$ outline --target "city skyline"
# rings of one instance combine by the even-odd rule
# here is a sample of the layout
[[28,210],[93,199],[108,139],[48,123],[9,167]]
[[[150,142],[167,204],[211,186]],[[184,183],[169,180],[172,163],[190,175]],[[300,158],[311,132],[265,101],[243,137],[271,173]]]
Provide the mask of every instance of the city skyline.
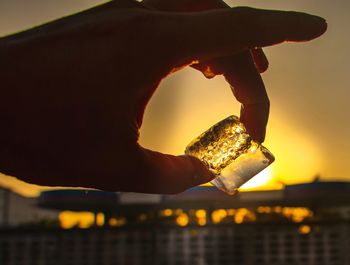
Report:
[[29,263],[52,264],[52,260],[67,264],[99,264],[103,265],[126,264],[245,264],[249,265],[266,264],[305,264],[350,265],[349,247],[350,223],[349,193],[350,183],[330,182],[316,182],[306,184],[287,186],[284,191],[265,191],[247,192],[234,197],[226,195],[213,188],[197,187],[180,195],[119,194],[99,191],[48,191],[43,194],[30,212],[42,210],[91,210],[90,217],[85,214],[85,219],[64,220],[69,212],[65,211],[60,213],[58,222],[38,218],[30,220],[24,215],[10,214],[5,225],[1,221],[2,211],[8,209],[6,202],[14,205],[10,208],[10,212],[21,210],[32,199],[22,198],[20,204],[16,195],[0,189],[0,263],[21,265]]

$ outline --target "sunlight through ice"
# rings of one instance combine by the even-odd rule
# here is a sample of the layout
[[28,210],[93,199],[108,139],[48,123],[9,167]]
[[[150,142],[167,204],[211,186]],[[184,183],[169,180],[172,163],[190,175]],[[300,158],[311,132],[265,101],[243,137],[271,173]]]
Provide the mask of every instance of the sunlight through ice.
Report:
[[241,187],[241,189],[250,189],[254,188],[267,184],[271,179],[272,173],[270,169],[271,168],[266,168],[260,172],[244,184]]

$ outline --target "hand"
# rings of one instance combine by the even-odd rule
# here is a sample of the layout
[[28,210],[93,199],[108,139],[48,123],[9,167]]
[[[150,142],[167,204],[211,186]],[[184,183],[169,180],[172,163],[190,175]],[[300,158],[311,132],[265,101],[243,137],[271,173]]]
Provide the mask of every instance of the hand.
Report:
[[[208,181],[214,177],[199,160],[191,157],[166,155],[143,148],[137,143],[144,110],[160,81],[175,69],[200,62],[199,69],[204,70],[203,66],[211,66],[212,74],[227,73],[226,77],[235,87],[235,95],[244,105],[243,119],[247,126],[256,137],[262,139],[266,123],[255,120],[268,101],[264,88],[249,52],[253,49],[272,45],[285,41],[306,41],[320,36],[326,29],[326,23],[321,18],[301,13],[238,8],[200,12],[166,12],[153,9],[159,1],[150,1],[143,5],[135,2],[118,0],[86,11],[1,40],[0,45],[0,77],[2,81],[2,101],[0,117],[3,127],[1,133],[0,170],[31,183],[53,186],[76,186],[110,190],[161,193],[175,193]],[[253,75],[255,79],[247,88],[245,82]],[[254,125],[249,125],[250,118],[259,128],[254,132]],[[257,50],[254,58],[261,58],[261,51]],[[195,2],[182,0],[183,6]],[[195,11],[198,4],[191,4]],[[202,1],[207,3],[219,1]]]

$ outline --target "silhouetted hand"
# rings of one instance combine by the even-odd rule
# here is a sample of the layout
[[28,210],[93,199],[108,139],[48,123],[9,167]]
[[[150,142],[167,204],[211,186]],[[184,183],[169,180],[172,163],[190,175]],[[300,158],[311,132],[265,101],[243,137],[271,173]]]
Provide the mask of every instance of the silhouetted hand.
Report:
[[221,1],[208,0],[147,1],[143,4],[135,2],[117,0],[19,34],[0,39],[0,76],[2,92],[0,110],[1,132],[0,171],[17,177],[31,183],[53,186],[77,186],[116,191],[127,191],[161,193],[175,193],[208,181],[214,177],[198,159],[192,157],[167,155],[142,148],[138,143],[138,135],[145,107],[162,79],[176,69],[190,65],[202,71],[208,76],[224,73],[230,84],[234,86],[234,95],[243,105],[241,118],[254,138],[263,142],[268,114],[269,102],[257,68],[262,71],[267,68],[267,60],[259,48],[287,41],[306,41],[320,36],[326,29],[326,22],[321,18],[301,13],[252,9],[245,7],[207,11],[202,10],[224,7]]

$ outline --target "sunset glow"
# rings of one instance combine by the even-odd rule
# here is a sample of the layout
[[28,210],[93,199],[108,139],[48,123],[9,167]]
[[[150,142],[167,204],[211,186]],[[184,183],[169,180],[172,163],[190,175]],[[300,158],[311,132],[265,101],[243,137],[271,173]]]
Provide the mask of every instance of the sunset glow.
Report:
[[141,265],[145,264],[166,265],[225,265],[345,265],[350,259],[350,63],[350,0],[285,1],[267,0],[123,0],[119,1],[107,0],[0,0],[0,88],[2,92],[0,107],[0,247],[0,265],[74,265]]

